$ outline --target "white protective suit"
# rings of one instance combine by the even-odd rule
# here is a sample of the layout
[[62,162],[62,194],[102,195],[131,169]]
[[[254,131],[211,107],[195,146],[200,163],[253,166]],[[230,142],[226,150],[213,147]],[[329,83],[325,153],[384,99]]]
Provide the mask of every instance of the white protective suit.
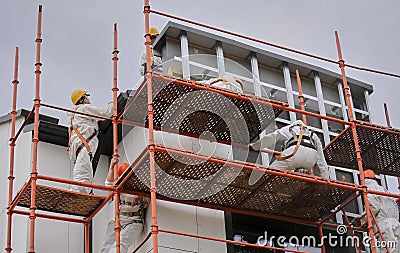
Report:
[[[120,235],[120,253],[127,253],[130,246],[137,247],[139,240],[144,228],[143,225],[143,217],[145,209],[148,205],[147,199],[144,199],[141,204],[132,205],[132,203],[134,196],[126,194],[120,194],[120,224],[121,228]],[[115,227],[115,220],[113,219],[108,222],[106,230],[105,238],[100,253],[116,253],[116,238],[114,229]],[[106,179],[105,186],[113,186],[113,182],[108,182]]]
[[[293,133],[291,133],[290,129],[298,136],[300,132],[300,127],[304,125],[302,142],[294,156],[282,161],[275,160],[270,166],[274,168],[284,169],[288,170],[305,169],[307,170],[312,168],[316,163],[320,171],[322,178],[329,178],[329,170],[326,161],[324,157],[322,145],[317,135],[312,133],[304,124],[300,119],[291,124],[268,134],[253,144],[250,144],[252,148],[257,151],[264,148],[274,149],[276,142],[282,142],[285,144],[293,138]],[[293,145],[288,147],[281,152],[281,156],[284,157],[292,154],[295,148],[296,141]],[[303,145],[305,142],[307,146],[311,144],[315,148],[308,147]],[[311,140],[307,139],[311,134]]]
[[[76,155],[78,149],[82,142],[76,132],[72,130],[70,138],[70,149],[69,153],[71,161],[74,163],[73,174],[73,181],[92,183],[93,175],[92,163],[86,147],[81,148],[80,152]],[[74,113],[66,113],[70,118],[69,122],[79,131],[87,141],[98,129],[97,119],[92,117]],[[76,106],[73,110],[79,112],[108,117],[112,116],[113,110],[113,103],[110,101],[107,108],[101,108],[88,104],[81,104]],[[95,135],[88,143],[88,144],[94,157],[98,144],[98,140]],[[84,193],[90,193],[90,188],[76,185],[72,185],[71,190]]]
[[[368,199],[371,209],[375,216],[378,224],[386,243],[391,242],[396,242],[397,248],[389,248],[391,253],[400,253],[400,233],[399,212],[397,204],[395,199],[393,198],[379,195],[369,194]],[[365,183],[369,190],[381,191],[382,192],[388,192],[385,188],[379,185],[375,179],[366,178]],[[377,252],[386,252],[386,248],[384,247],[377,248]]]
[[212,86],[220,87],[238,92],[243,92],[241,85],[230,75],[226,75],[221,78],[213,78],[203,82],[209,84]]
[[[162,72],[162,60],[159,53],[152,49],[152,47],[151,46],[152,55],[151,59],[153,63],[152,66],[153,71],[160,72]],[[146,72],[146,51],[142,52],[139,63],[139,71],[141,76],[144,76]]]

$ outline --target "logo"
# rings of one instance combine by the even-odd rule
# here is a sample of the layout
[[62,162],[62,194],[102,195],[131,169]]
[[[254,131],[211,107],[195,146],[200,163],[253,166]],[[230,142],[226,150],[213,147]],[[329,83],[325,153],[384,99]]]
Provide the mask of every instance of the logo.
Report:
[[[266,230],[263,235],[259,236],[257,239],[257,244],[261,246],[271,246],[276,245],[279,247],[286,247],[289,245],[293,247],[316,247],[320,248],[323,245],[328,246],[332,248],[340,247],[341,248],[345,247],[346,248],[350,247],[354,248],[362,245],[367,248],[371,248],[371,239],[368,233],[364,232],[358,236],[349,235],[343,236],[339,236],[329,233],[325,235],[320,238],[310,235],[306,235],[299,237],[294,235],[289,237],[280,235],[273,235],[269,236]],[[396,249],[398,245],[396,241],[382,241],[375,237],[374,239],[376,248],[383,248]],[[343,225],[338,225],[337,231],[340,235],[344,235],[347,231],[347,227]]]
[[347,226],[345,225],[339,225],[336,229],[338,234],[340,235],[348,233],[347,232]]

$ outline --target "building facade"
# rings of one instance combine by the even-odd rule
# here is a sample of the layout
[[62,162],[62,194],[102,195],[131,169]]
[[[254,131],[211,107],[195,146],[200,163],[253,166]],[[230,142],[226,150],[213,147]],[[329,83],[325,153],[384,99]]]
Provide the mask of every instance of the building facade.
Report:
[[[307,111],[348,121],[348,115],[340,75],[331,71],[251,46],[216,34],[175,23],[169,22],[162,30],[153,46],[155,51],[161,55],[163,62],[162,69],[163,73],[173,76],[201,82],[214,78],[229,75],[242,80],[244,93],[284,102],[292,108],[300,109],[298,88],[295,72],[299,71]],[[159,225],[167,229],[231,240],[238,237],[254,244],[258,237],[266,232],[272,235],[318,235],[317,228],[310,226],[192,206],[158,200],[157,207]],[[65,149],[68,132],[66,126],[60,126],[56,119],[44,118],[41,127],[43,133],[39,138],[39,173],[72,179],[72,168]],[[83,232],[79,224],[61,223],[45,220],[38,222],[37,230],[38,252],[78,252],[83,249]],[[159,238],[160,252],[262,252],[238,246],[233,247],[222,243],[208,241],[196,238],[183,238],[175,235],[161,234]],[[155,143],[169,144],[208,155],[212,149],[212,155],[227,158],[234,158],[229,146],[171,133],[156,131]],[[147,146],[148,131],[145,127],[120,127],[121,135],[119,145],[120,161],[133,162]],[[369,97],[373,90],[372,85],[348,78],[356,120],[370,121]],[[16,171],[15,195],[22,186],[29,174],[32,137],[32,129],[27,126],[17,146],[19,156]],[[111,124],[104,123],[100,127],[104,135],[101,154],[95,176],[95,183],[103,185],[112,151],[112,135]],[[307,116],[307,122],[319,136],[325,146],[344,129],[343,125]],[[92,233],[92,242],[93,252],[98,252],[104,236],[105,223],[113,216],[113,205],[110,204],[94,218]],[[28,231],[29,217],[14,215],[15,223],[13,231],[14,247],[15,252],[25,251],[29,248]],[[358,184],[359,180],[357,171],[330,166],[330,178],[342,181]],[[279,128],[302,117],[294,112],[283,111],[274,121]],[[361,197],[345,208],[349,217],[357,218],[364,210]],[[10,134],[10,118],[6,116],[0,120],[1,138],[6,142]],[[1,245],[5,245],[7,216],[5,211],[1,213]],[[128,91],[119,95],[119,106],[123,106],[131,98],[135,96],[136,91]],[[150,231],[150,207],[146,217],[146,227],[143,237]],[[271,157],[263,155],[259,163],[268,165]],[[318,248],[293,246],[311,252],[320,252]],[[339,213],[332,222],[343,223],[343,216]],[[19,125],[26,118],[27,114],[21,112],[18,118]],[[149,242],[140,252],[150,252],[152,246]],[[2,195],[1,208],[5,210],[7,199]],[[8,153],[2,150],[1,159],[7,161]],[[47,228],[54,227],[53,223],[58,224],[57,233],[51,231]],[[4,177],[1,183],[2,191],[6,191],[6,181]],[[353,252],[354,248],[347,248],[340,252]],[[8,164],[4,164],[4,175]],[[317,169],[314,174],[320,175]],[[100,191],[95,194],[105,194]],[[328,248],[328,253],[334,251]],[[249,141],[256,141],[258,137]]]

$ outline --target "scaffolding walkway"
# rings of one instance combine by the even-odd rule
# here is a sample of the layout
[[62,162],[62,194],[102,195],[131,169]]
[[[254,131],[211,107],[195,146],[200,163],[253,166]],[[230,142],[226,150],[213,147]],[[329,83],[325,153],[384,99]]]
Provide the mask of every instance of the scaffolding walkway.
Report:
[[[354,123],[359,141],[359,146],[364,168],[373,168],[376,173],[398,177],[400,177],[400,130],[360,121],[354,121]],[[331,165],[358,170],[357,163],[357,158],[355,154],[355,148],[354,139],[352,134],[351,127],[347,127],[330,143],[325,147],[324,152],[327,163]]]
[[[113,53],[114,73],[113,84],[114,110],[112,118],[100,117],[96,115],[84,114],[102,120],[111,120],[113,128],[113,158],[118,158],[118,124],[123,124],[149,128],[149,144],[119,179],[115,168],[115,187],[97,185],[40,175],[37,168],[37,160],[39,136],[39,110],[41,106],[67,111],[71,110],[41,103],[39,94],[41,67],[40,56],[42,7],[39,5],[36,65],[36,89],[33,112],[34,126],[31,176],[15,197],[11,196],[13,192],[14,149],[20,130],[16,135],[15,126],[16,104],[18,77],[18,47],[16,51],[15,62],[10,162],[8,216],[7,253],[12,251],[11,227],[13,214],[29,215],[30,219],[30,253],[35,252],[35,221],[37,217],[82,223],[85,227],[85,252],[89,253],[89,222],[113,196],[118,200],[119,192],[148,196],[151,201],[151,231],[134,252],[138,251],[145,241],[152,239],[153,252],[158,253],[158,234],[163,233],[194,237],[224,243],[289,252],[302,252],[297,250],[291,250],[180,232],[158,228],[156,198],[169,201],[305,224],[317,225],[321,237],[327,220],[361,195],[366,206],[367,230],[371,238],[371,245],[375,246],[374,235],[367,193],[396,197],[400,197],[395,194],[368,191],[365,185],[363,168],[370,167],[377,168],[380,173],[400,177],[398,166],[399,160],[400,130],[354,120],[349,89],[346,80],[345,67],[358,68],[344,63],[341,53],[339,40],[336,33],[339,60],[335,61],[277,46],[283,49],[340,65],[350,121],[346,121],[305,111],[301,90],[301,83],[298,83],[301,109],[290,108],[286,103],[209,86],[205,84],[152,72],[150,54],[149,13],[173,18],[273,46],[275,45],[189,21],[150,9],[149,1],[145,0],[144,14],[145,18],[147,62],[148,67],[144,81],[134,96],[123,110],[118,111],[117,63],[118,59],[117,38],[117,28],[114,24],[114,49]],[[245,119],[249,132],[250,140],[257,139],[261,132],[267,128],[282,111],[290,111],[303,115],[337,122],[347,126],[324,150],[328,164],[354,169],[360,172],[360,185],[282,170],[238,160],[229,160],[214,156],[206,156],[190,151],[160,145],[154,142],[154,131],[159,130],[197,138],[205,131],[211,131],[215,136],[217,142],[243,148],[249,144],[247,139],[231,139],[232,134],[241,129],[228,128],[229,121],[234,121],[237,112],[228,112],[225,121],[206,111],[199,111],[184,119],[179,129],[170,122],[196,107],[200,98],[190,95],[199,91],[206,91],[223,96],[234,104],[238,111]],[[39,184],[40,180],[91,187],[110,192],[106,197],[79,193]],[[197,180],[199,188],[188,188],[178,185],[163,186],[165,182],[165,173],[184,180]],[[120,232],[119,221],[119,202],[115,200],[116,238],[118,245]],[[185,107],[177,107],[172,110],[167,110],[176,100],[184,95],[188,95]],[[233,175],[232,180],[221,190],[214,194],[206,194],[209,189],[217,188],[227,182],[221,179],[229,178]],[[261,178],[254,184],[249,185],[250,174],[254,171],[261,173]],[[367,69],[362,69],[369,71],[396,77],[400,76]],[[77,216],[75,218],[60,216],[56,214]],[[132,105],[135,109],[133,114],[129,109]],[[215,173],[218,177],[208,180]],[[215,103],[212,96],[208,102]],[[179,196],[173,199],[165,196]],[[189,196],[194,200],[184,200]],[[165,189],[161,193],[156,189]],[[322,252],[326,252],[323,245]],[[377,250],[372,248],[373,253]]]

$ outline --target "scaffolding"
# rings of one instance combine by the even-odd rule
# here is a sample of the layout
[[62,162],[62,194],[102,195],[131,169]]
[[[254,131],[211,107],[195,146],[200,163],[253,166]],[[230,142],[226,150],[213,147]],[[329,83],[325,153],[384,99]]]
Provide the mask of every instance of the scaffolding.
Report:
[[[350,223],[344,211],[345,207],[359,196],[363,198],[365,206],[367,228],[348,226],[354,236],[354,229],[368,232],[371,239],[372,252],[376,253],[373,223],[380,229],[370,209],[367,194],[375,194],[398,198],[399,194],[388,193],[368,190],[365,184],[363,167],[374,167],[379,173],[400,177],[400,150],[400,130],[391,128],[389,118],[387,127],[355,120],[353,113],[350,93],[346,78],[345,67],[353,68],[399,78],[399,75],[359,67],[347,64],[343,59],[338,34],[335,32],[338,55],[338,61],[328,59],[295,50],[177,17],[150,9],[149,0],[145,0],[144,4],[146,60],[147,69],[143,83],[123,110],[118,111],[118,40],[117,24],[114,24],[113,77],[113,116],[110,118],[76,112],[65,108],[42,103],[39,95],[41,68],[42,64],[40,58],[41,41],[42,6],[39,6],[36,44],[35,80],[36,88],[33,108],[16,134],[16,108],[18,77],[18,48],[16,48],[13,86],[12,123],[10,145],[10,156],[7,240],[6,253],[12,252],[12,215],[17,214],[29,216],[30,245],[29,252],[35,253],[35,221],[37,217],[83,224],[85,231],[85,252],[89,253],[89,223],[111,198],[115,199],[115,213],[116,253],[120,252],[119,192],[150,197],[151,215],[151,230],[133,252],[137,252],[151,237],[154,252],[158,252],[158,234],[163,233],[192,237],[224,243],[289,252],[303,252],[298,250],[293,250],[236,241],[163,229],[158,227],[156,199],[286,221],[318,226],[319,236],[323,237],[323,226],[338,226],[338,224],[325,223],[338,212],[343,212],[346,222]],[[151,64],[150,13],[193,24],[259,43],[271,46],[338,65],[342,75],[345,97],[349,115],[349,121],[342,120],[305,111],[299,72],[296,71],[300,105],[300,109],[289,107],[286,103],[252,95],[240,93],[181,78],[177,78],[152,71]],[[277,116],[283,111],[295,112],[302,115],[305,123],[308,116],[343,124],[346,128],[325,147],[324,151],[328,164],[358,170],[360,175],[359,185],[274,168],[244,161],[222,159],[218,157],[202,155],[194,152],[161,145],[155,142],[154,135],[156,130],[169,132],[196,138],[204,131],[212,130],[218,143],[227,144],[241,148],[247,148],[248,143],[241,139],[233,141],[227,133],[227,126],[211,113],[201,112],[184,124],[178,132],[171,128],[161,128],[162,118],[167,108],[182,94],[205,90],[224,96],[235,104],[248,123],[249,135],[253,138],[259,135],[275,118],[267,115]],[[39,174],[37,166],[39,134],[39,110],[41,106],[81,114],[103,120],[111,120],[113,129],[113,158],[118,160],[118,125],[123,124],[148,128],[149,134],[148,145],[122,176],[118,177],[117,163],[114,168],[114,178],[115,186],[111,187],[68,180]],[[196,179],[213,174],[224,165],[226,170],[241,169],[240,174],[222,190],[210,196],[193,200],[182,200],[157,194],[157,188],[162,186],[165,180],[156,170],[157,166],[172,175],[185,179]],[[31,117],[34,117],[32,161],[31,174],[28,180],[13,199],[15,145],[20,133]],[[75,192],[39,184],[37,180],[84,186],[111,192],[105,196],[92,195]],[[188,189],[188,192],[179,192],[183,195],[201,196],[202,190],[220,182],[212,181],[204,184],[201,189]],[[192,162],[193,166],[183,167],[172,159],[169,153]],[[256,184],[248,185],[249,177],[253,170],[263,174]],[[254,120],[254,105],[263,113],[264,122]],[[84,217],[83,219],[66,217],[56,214],[66,214]],[[133,106],[139,110],[130,116],[128,109]],[[280,154],[271,150],[262,150],[269,153]],[[171,117],[181,112],[177,110],[172,113]],[[29,208],[28,212],[15,207]],[[204,121],[213,123],[204,127]],[[322,239],[322,252],[326,251]],[[148,181],[143,183],[142,174]],[[383,142],[386,149],[379,148]],[[283,186],[291,184],[290,190]],[[154,90],[160,96],[154,97]],[[358,244],[356,249],[361,252]]]

